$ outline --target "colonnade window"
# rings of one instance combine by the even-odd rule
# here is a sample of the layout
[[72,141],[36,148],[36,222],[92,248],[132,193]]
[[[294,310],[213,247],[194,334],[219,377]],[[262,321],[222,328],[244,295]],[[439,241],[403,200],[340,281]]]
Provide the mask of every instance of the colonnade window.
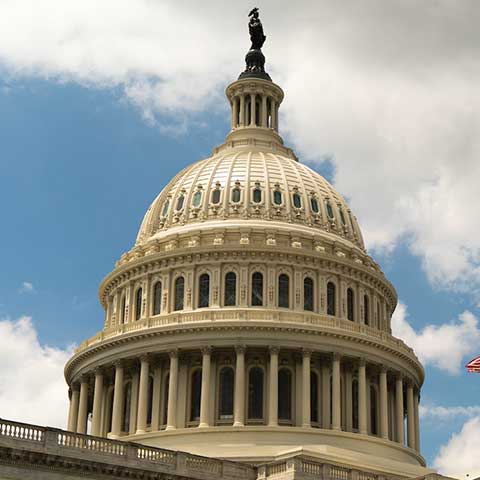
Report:
[[225,367],[220,371],[219,380],[219,420],[232,419],[233,417],[234,389],[234,373],[233,368],[229,367]]
[[149,379],[148,386],[147,407],[147,419],[146,421],[147,425],[151,425],[152,421],[153,405],[153,378],[150,374]]
[[336,313],[336,287],[334,283],[332,282],[328,282],[327,287],[327,314],[330,315],[335,315]]
[[131,404],[131,400],[132,386],[131,382],[126,382],[124,389],[124,402],[123,421],[122,430],[125,432],[129,432],[130,428],[130,420]]
[[314,371],[310,371],[310,404],[311,418],[311,422],[318,423],[319,419],[318,401],[319,397],[318,387],[319,385],[318,378],[318,374]]
[[310,277],[306,277],[304,280],[304,310],[309,311],[313,311],[314,309],[314,285],[313,281]]
[[248,419],[255,420],[259,420],[263,419],[264,389],[264,373],[262,368],[258,367],[253,367],[249,370],[248,381]]
[[381,319],[382,317],[381,315],[380,302],[377,301],[377,319],[378,317],[377,323],[377,327],[380,327],[381,323]]
[[168,407],[169,387],[169,373],[167,373],[165,377],[164,384],[163,409],[162,420],[162,424],[165,425],[167,424],[168,412]]
[[292,376],[291,371],[287,368],[281,368],[278,373],[278,416],[279,420],[285,420],[290,421],[292,417]]
[[125,323],[126,302],[126,297],[124,296],[123,296],[121,301],[120,318],[120,323],[123,324]]
[[209,274],[205,273],[200,275],[199,279],[198,300],[198,307],[200,308],[209,307],[210,287],[210,278]]
[[377,435],[378,434],[377,423],[377,415],[376,417],[377,409],[377,392],[374,386],[372,384],[370,387],[370,430],[373,435]]
[[153,311],[153,315],[159,315],[161,312],[162,289],[162,285],[160,281],[159,281],[155,283],[154,288],[154,292]]
[[252,276],[252,281],[251,300],[252,306],[263,306],[263,274],[260,272],[254,272]]
[[236,274],[233,272],[228,272],[225,277],[224,306],[236,306]]
[[201,388],[202,384],[202,371],[200,367],[192,372],[191,377],[191,393],[190,397],[191,401],[190,416],[190,421],[198,421],[200,417]]
[[354,294],[353,289],[349,288],[347,290],[347,319],[351,321],[354,321]]
[[370,314],[369,299],[368,295],[365,294],[364,297],[364,323],[365,325],[369,325],[370,319]]
[[135,305],[135,320],[137,320],[137,321],[141,318],[142,308],[142,288],[138,288],[136,292]]
[[289,276],[285,274],[280,274],[278,278],[278,306],[282,308],[289,308]]
[[353,430],[358,430],[359,426],[359,414],[358,395],[359,393],[358,382],[357,378],[352,381],[352,426]]
[[183,310],[184,306],[184,291],[185,283],[184,278],[185,277],[181,276],[175,280],[175,289],[174,306],[174,310]]

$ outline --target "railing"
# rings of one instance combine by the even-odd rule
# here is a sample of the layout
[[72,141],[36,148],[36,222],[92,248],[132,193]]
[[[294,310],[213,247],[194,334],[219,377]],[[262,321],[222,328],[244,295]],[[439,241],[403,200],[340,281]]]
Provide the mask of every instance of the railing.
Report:
[[369,326],[326,315],[286,311],[247,308],[249,309],[230,309],[184,312],[178,312],[146,318],[138,321],[107,328],[81,343],[76,351],[78,353],[95,344],[114,337],[133,332],[154,328],[195,323],[210,323],[220,321],[253,321],[283,323],[292,323],[309,325],[332,329],[338,329],[375,339],[380,342],[400,351],[413,359],[418,361],[412,349],[401,340],[394,337],[388,333]]
[[6,421],[0,419],[0,437],[6,437],[28,441],[39,442],[43,442],[44,440],[45,428],[37,426],[15,422]]

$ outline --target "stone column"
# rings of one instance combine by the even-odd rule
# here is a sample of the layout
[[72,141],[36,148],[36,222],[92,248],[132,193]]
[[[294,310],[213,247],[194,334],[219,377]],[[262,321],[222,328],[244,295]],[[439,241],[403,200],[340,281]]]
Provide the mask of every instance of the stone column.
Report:
[[134,286],[133,281],[129,283],[128,292],[128,315],[126,315],[126,319],[125,323],[135,322],[133,321],[135,321],[134,302],[135,302],[134,295]]
[[144,294],[145,302],[145,308],[144,310],[142,305],[142,318],[149,317],[152,315],[152,301],[153,297],[152,292],[152,276],[149,274],[147,277]]
[[86,434],[87,430],[88,398],[88,379],[85,375],[81,378],[80,391],[80,396],[78,413],[77,426],[77,433]]
[[167,423],[166,430],[171,430],[176,429],[177,421],[177,394],[178,372],[178,352],[175,350],[169,353],[170,357],[169,387],[168,398],[168,404]]
[[102,431],[102,424],[101,420],[102,405],[104,385],[104,375],[102,369],[95,369],[95,381],[93,401],[93,406],[92,423],[91,434],[95,436],[100,436]]
[[346,416],[345,423],[346,431],[351,432],[353,428],[352,425],[353,414],[352,393],[352,373],[349,366],[345,368],[345,397],[346,401],[345,410],[345,418]]
[[256,118],[256,95],[254,94],[250,94],[251,112],[250,126],[255,126]]
[[264,93],[262,96],[261,119],[261,126],[263,127],[267,127],[267,97]]
[[236,363],[235,382],[234,405],[234,426],[243,426],[245,422],[245,346],[240,345],[235,347],[236,353]]
[[396,434],[397,432],[396,441],[404,446],[404,416],[403,393],[403,381],[401,375],[398,375],[396,379],[395,404],[396,428]]
[[366,435],[367,433],[367,405],[366,378],[366,364],[364,359],[361,359],[359,364],[358,371],[358,419],[359,433]]
[[241,94],[240,97],[240,119],[239,117],[240,122],[240,126],[245,126],[245,98],[243,94]]
[[76,432],[78,418],[79,398],[80,390],[80,386],[76,383],[72,383],[71,387],[72,391],[70,402],[70,410],[69,415],[68,430],[72,432]]
[[278,359],[279,347],[270,347],[270,360],[269,383],[269,417],[268,426],[274,426],[278,425]]
[[111,438],[118,438],[121,432],[124,406],[124,368],[123,363],[117,362],[115,365],[115,379],[113,399],[112,425],[111,432]]
[[332,430],[341,430],[341,398],[340,375],[340,356],[338,353],[334,353],[332,361]]
[[159,427],[160,423],[160,411],[161,395],[162,369],[161,365],[155,365],[153,372],[153,386],[152,409],[152,414],[151,431],[157,431]]
[[105,322],[105,328],[109,328],[111,326],[112,308],[112,300],[110,296],[107,296],[106,303]]
[[388,428],[388,399],[387,376],[387,370],[385,366],[382,366],[379,376],[379,385],[380,389],[379,393],[380,413],[380,436],[383,438],[388,439],[389,435]]
[[407,386],[407,443],[410,448],[415,449],[415,422],[414,405],[414,401],[413,386],[410,382]]
[[311,359],[311,350],[304,349],[302,352],[302,427],[311,427],[311,393],[310,389]]
[[420,453],[420,435],[419,414],[419,391],[415,389],[414,396],[414,404],[415,426],[415,447],[416,451]]
[[235,128],[239,125],[237,125],[238,111],[238,101],[237,97],[233,97],[232,102],[232,122],[231,126],[233,130]]
[[322,428],[326,429],[330,429],[331,425],[330,410],[330,401],[331,403],[330,394],[330,369],[325,363],[322,367]]
[[211,347],[204,347],[202,350],[202,380],[201,391],[200,414],[200,420],[199,427],[209,427],[210,397],[210,382],[211,360]]
[[275,100],[271,99],[271,127],[273,130],[277,130],[278,129],[277,122],[277,109]]
[[140,358],[141,365],[140,372],[138,404],[137,425],[136,434],[141,434],[145,433],[147,425],[148,396],[149,394],[149,357],[145,355]]

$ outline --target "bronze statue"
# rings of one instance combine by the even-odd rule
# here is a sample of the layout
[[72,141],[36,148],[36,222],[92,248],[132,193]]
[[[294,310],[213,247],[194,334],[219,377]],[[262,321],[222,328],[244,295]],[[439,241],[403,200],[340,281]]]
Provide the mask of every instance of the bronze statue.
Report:
[[265,42],[266,38],[263,31],[263,27],[261,22],[259,18],[259,9],[255,6],[248,15],[250,17],[249,26],[249,30],[251,42],[252,42],[251,47],[252,50],[260,50]]

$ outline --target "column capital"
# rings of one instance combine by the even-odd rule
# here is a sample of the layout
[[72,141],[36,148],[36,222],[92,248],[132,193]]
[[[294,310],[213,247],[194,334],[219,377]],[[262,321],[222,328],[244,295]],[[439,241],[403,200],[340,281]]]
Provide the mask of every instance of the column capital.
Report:
[[276,346],[269,346],[269,351],[271,355],[278,355],[280,350],[280,347]]
[[90,375],[87,373],[80,375],[80,383],[83,384],[88,384],[90,379]]
[[363,357],[359,357],[358,360],[358,365],[362,367],[365,367],[366,365],[366,359]]
[[332,355],[332,359],[335,360],[339,361],[341,359],[342,355],[338,352],[333,352]]
[[385,364],[381,364],[380,367],[380,373],[384,374],[388,374],[388,368]]
[[404,378],[404,377],[402,373],[401,372],[397,372],[396,371],[395,376],[396,381],[402,381],[403,384]]
[[246,350],[246,345],[235,345],[235,352],[238,354],[244,354]]
[[122,359],[115,361],[113,364],[116,369],[119,368],[124,368],[125,366],[125,361]]
[[312,354],[312,349],[302,348],[302,357],[305,358],[310,358]]
[[170,359],[174,358],[178,358],[179,353],[178,349],[173,349],[168,352]]
[[97,376],[103,376],[105,373],[105,369],[101,366],[96,366],[93,371],[96,377]]
[[72,391],[79,391],[80,389],[80,384],[76,381],[71,383],[70,387]]
[[211,355],[212,351],[212,347],[207,345],[208,346],[203,346],[201,349],[202,355]]
[[143,363],[145,362],[150,363],[152,362],[152,358],[151,354],[147,353],[146,354],[142,354],[139,358],[140,362]]

